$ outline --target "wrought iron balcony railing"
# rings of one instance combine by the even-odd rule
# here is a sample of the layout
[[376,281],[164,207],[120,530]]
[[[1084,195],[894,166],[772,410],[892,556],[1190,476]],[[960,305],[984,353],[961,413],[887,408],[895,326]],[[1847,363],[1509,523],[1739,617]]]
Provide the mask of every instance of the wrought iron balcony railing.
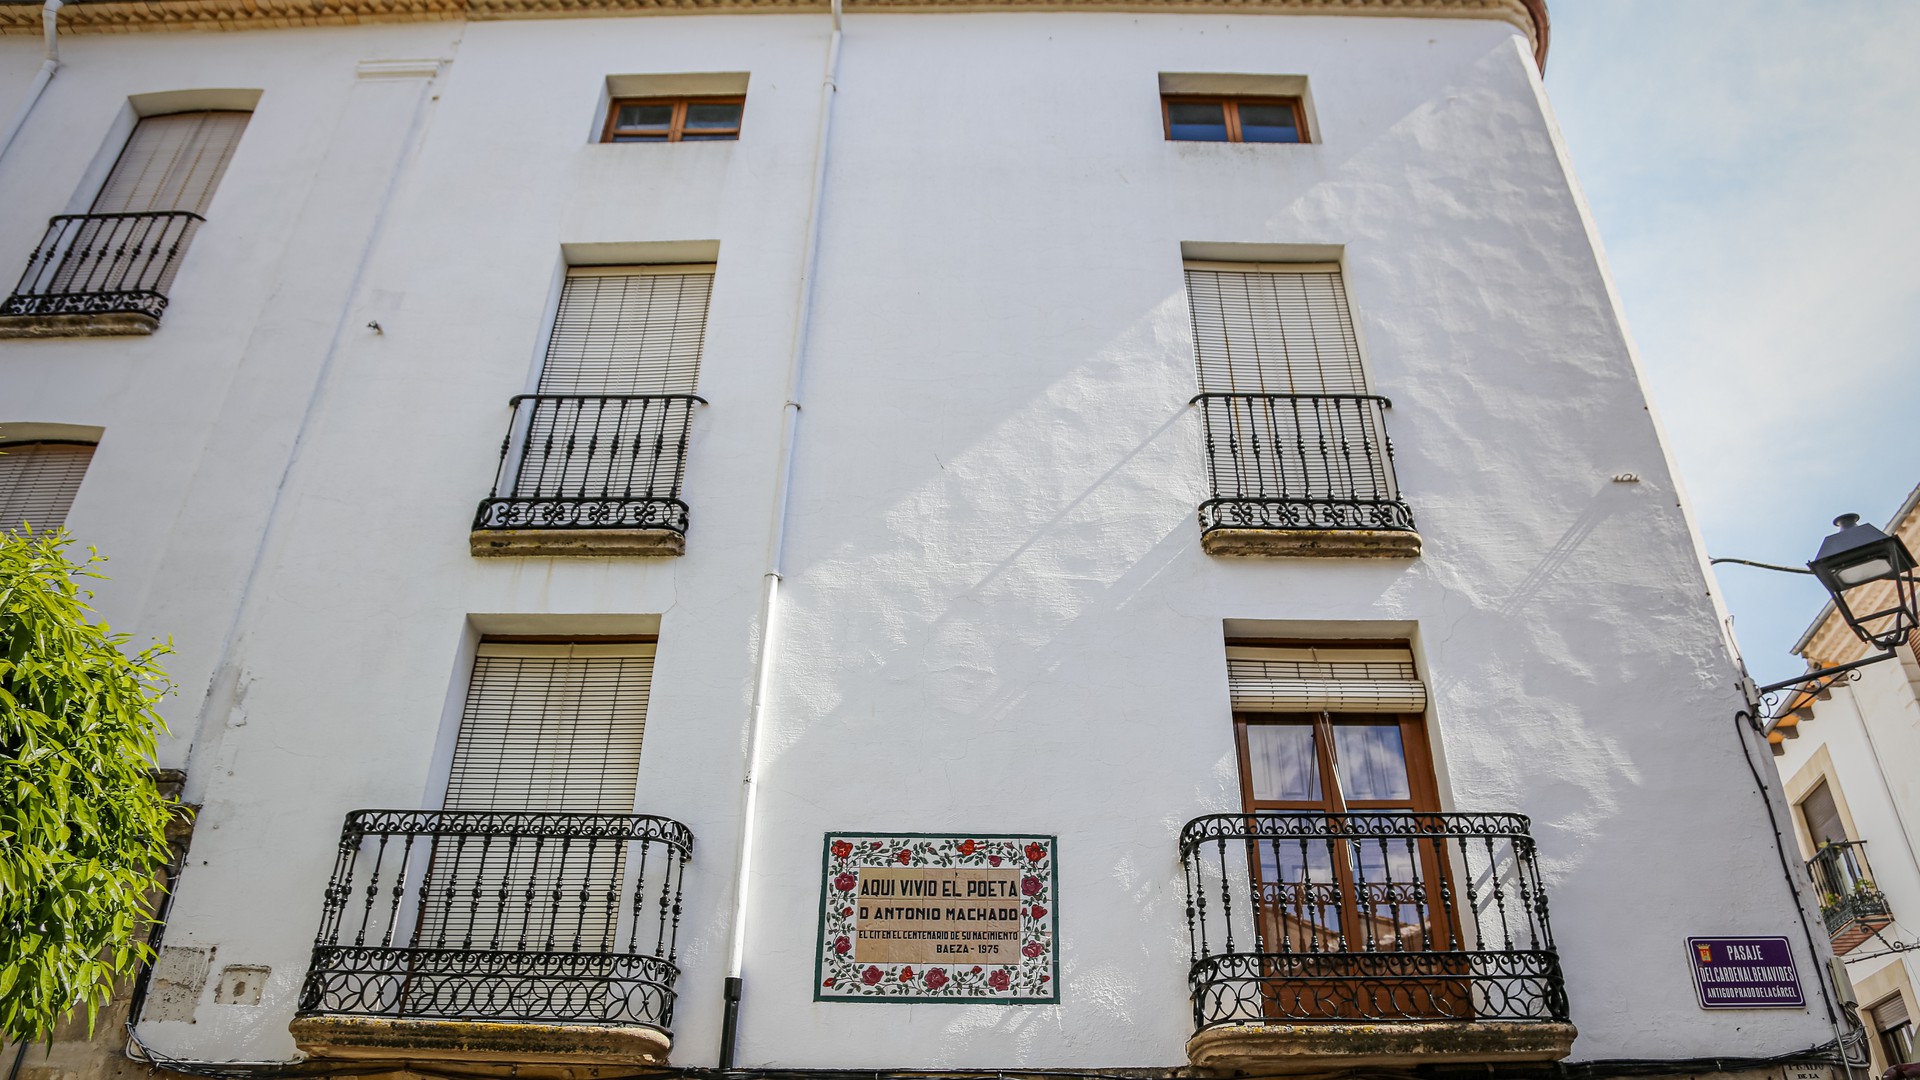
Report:
[[1201,530],[1343,530],[1414,531],[1411,511],[1398,493],[1384,419],[1387,398],[1370,395],[1346,394],[1201,393],[1192,400],[1201,409],[1212,497],[1199,506]]
[[1830,935],[1837,943],[1857,932],[1858,936],[1839,951],[1850,949],[1877,929],[1891,923],[1892,915],[1886,898],[1875,882],[1866,856],[1864,840],[1824,844],[1807,865],[1821,898],[1822,914]]
[[64,215],[52,218],[45,236],[33,252],[14,292],[0,308],[0,316],[96,315],[130,313],[160,319],[168,303],[167,295],[181,255],[204,218],[187,210],[154,212]]
[[1433,1020],[1567,1021],[1568,1006],[1532,839],[1522,815],[1375,811],[1346,813],[1270,812],[1205,816],[1187,823],[1181,835],[1192,957],[1190,984],[1197,1030],[1221,1024]]
[[394,1018],[651,1027],[668,1033],[672,1019],[682,881],[694,839],[685,825],[663,818],[624,814],[362,810],[348,814],[299,1006],[300,1016],[341,1015]]
[[644,529],[685,533],[689,510],[681,498],[693,406],[705,400],[690,394],[641,395],[635,394],[581,395],[531,394],[513,397],[514,421],[505,440],[492,494],[480,504],[474,530],[567,529]]

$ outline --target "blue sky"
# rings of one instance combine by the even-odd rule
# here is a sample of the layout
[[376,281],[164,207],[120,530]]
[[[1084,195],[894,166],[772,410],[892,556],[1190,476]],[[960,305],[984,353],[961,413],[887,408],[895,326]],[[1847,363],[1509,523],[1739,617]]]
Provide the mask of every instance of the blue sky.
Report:
[[[1553,35],[1545,82],[1599,229],[1653,395],[1710,553],[1801,566],[1841,512],[1854,511],[1882,525],[1920,479],[1920,185],[1920,7],[1914,2],[1732,0],[1549,0]],[[1749,666],[1762,681],[1787,677],[1802,667],[1788,652],[1826,597],[1812,579],[1724,565],[1716,568]]]

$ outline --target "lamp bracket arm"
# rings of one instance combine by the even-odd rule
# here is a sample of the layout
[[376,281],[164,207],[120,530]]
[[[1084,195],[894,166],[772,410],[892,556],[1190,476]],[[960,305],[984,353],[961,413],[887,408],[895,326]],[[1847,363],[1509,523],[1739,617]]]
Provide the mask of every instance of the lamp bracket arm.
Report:
[[1817,693],[1839,681],[1838,677],[1867,666],[1897,657],[1897,651],[1890,650],[1853,662],[1810,671],[1793,678],[1759,687],[1757,693],[1763,697],[1783,690],[1803,686],[1808,693]]

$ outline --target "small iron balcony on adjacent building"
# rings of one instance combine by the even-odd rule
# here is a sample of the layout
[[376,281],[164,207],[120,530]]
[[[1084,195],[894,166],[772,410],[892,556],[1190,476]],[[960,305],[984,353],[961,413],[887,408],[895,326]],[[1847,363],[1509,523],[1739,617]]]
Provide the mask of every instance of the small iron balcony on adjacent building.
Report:
[[670,1049],[682,884],[694,837],[684,825],[664,818],[628,814],[361,810],[347,816],[292,1034],[301,1048],[316,1057],[370,1061],[436,1061],[531,1066],[637,1066],[665,1064]]
[[1860,945],[1879,930],[1891,924],[1893,919],[1886,897],[1875,883],[1866,856],[1864,841],[1848,841],[1823,845],[1807,866],[1821,898],[1822,913],[1836,954],[1844,955]]
[[1193,960],[1189,977],[1196,1032],[1187,1045],[1195,1067],[1272,1074],[1422,1063],[1551,1061],[1569,1054],[1574,1034],[1532,838],[1522,815],[1365,811],[1344,813],[1276,812],[1213,815],[1192,820],[1180,834],[1188,901],[1186,910]]
[[144,335],[156,329],[168,303],[167,295],[182,254],[205,218],[191,211],[169,211],[64,215],[53,217],[40,243],[33,250],[17,286],[0,308],[0,337],[37,337],[83,335]]
[[1420,540],[1410,510],[1398,493],[1384,419],[1387,398],[1362,394],[1235,393],[1202,393],[1192,400],[1201,410],[1211,496],[1198,508],[1204,548],[1209,554],[1410,557],[1420,554]]
[[510,400],[515,416],[505,441],[492,493],[481,503],[472,528],[471,549],[474,555],[683,555],[689,508],[681,498],[693,408],[705,400],[690,394],[524,394]]

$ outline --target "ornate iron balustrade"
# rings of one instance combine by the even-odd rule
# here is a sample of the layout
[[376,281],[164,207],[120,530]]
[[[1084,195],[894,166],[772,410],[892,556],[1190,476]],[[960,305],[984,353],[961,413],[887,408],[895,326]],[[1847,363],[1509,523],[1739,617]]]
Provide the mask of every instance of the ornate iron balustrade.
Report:
[[14,292],[0,308],[0,316],[87,315],[133,313],[160,319],[168,303],[165,293],[171,285],[179,258],[204,218],[187,210],[154,212],[65,215],[53,217],[42,240],[33,252]]
[[672,1018],[682,884],[694,837],[684,825],[664,818],[624,814],[362,810],[348,814],[324,902],[324,912],[298,1014],[569,1024],[640,1025],[668,1032]]
[[1844,936],[1852,925],[1863,924],[1862,940],[1874,930],[1891,922],[1891,911],[1885,896],[1875,883],[1866,855],[1864,840],[1825,844],[1806,865],[1821,896],[1822,914],[1830,935],[1836,938]]
[[1191,401],[1201,408],[1212,497],[1198,508],[1203,532],[1224,529],[1414,531],[1411,511],[1400,498],[1393,472],[1383,410],[1391,405],[1386,397],[1350,394],[1201,393]]
[[684,534],[689,510],[680,497],[693,407],[706,401],[689,394],[642,395],[634,394],[583,395],[527,394],[510,399],[516,414],[503,448],[492,494],[480,504],[473,529],[661,529]]
[[1528,821],[1519,814],[1270,812],[1206,816],[1188,822],[1181,834],[1192,961],[1190,984],[1197,1030],[1225,1023],[1427,1020],[1567,1021],[1568,1005]]

